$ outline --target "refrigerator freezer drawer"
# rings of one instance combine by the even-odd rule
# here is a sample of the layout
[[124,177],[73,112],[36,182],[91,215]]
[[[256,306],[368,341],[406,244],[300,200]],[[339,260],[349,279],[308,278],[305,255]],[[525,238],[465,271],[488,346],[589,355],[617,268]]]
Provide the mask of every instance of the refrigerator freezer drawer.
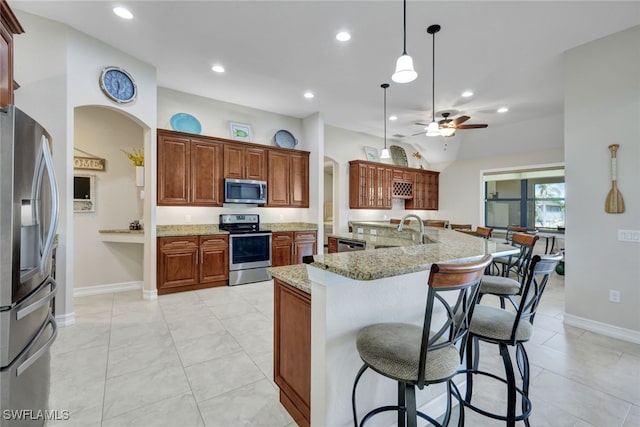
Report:
[[50,385],[50,347],[56,338],[57,330],[53,316],[49,315],[47,319],[39,329],[34,340],[30,344],[8,367],[0,369],[0,408],[1,426],[6,427],[40,427],[44,425],[44,419],[47,415]]
[[57,286],[55,282],[52,278],[48,278],[30,295],[8,310],[4,311],[0,311],[0,369],[8,366],[29,344],[45,322],[49,315],[50,311],[50,302],[53,298],[57,290]]

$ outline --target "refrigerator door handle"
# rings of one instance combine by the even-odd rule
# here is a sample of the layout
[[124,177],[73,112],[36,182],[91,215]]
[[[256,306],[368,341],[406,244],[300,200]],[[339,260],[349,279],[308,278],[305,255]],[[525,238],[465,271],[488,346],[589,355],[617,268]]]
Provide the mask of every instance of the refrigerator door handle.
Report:
[[16,316],[16,320],[20,320],[33,312],[37,310],[44,305],[48,303],[55,297],[57,290],[57,283],[53,278],[49,277],[48,281],[52,286],[51,292],[44,297],[28,306],[17,311]]
[[43,135],[41,140],[42,156],[48,176],[51,189],[51,215],[50,224],[40,262],[40,273],[44,274],[50,256],[53,248],[58,222],[59,210],[59,197],[58,188],[55,176],[54,167],[51,153],[49,147],[49,140]]
[[48,320],[41,329],[34,340],[39,339],[42,334],[50,323],[52,327],[52,334],[45,344],[30,357],[17,367],[16,376],[19,376],[25,371],[41,357],[42,357],[51,346],[56,339],[57,335],[58,328],[54,317],[49,312]]

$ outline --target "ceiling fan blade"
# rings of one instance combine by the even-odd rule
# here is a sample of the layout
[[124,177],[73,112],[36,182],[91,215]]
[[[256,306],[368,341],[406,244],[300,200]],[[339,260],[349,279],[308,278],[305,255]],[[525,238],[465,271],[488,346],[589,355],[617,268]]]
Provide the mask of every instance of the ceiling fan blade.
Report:
[[412,136],[425,135],[426,131],[424,131],[410,135],[410,136],[414,137]]
[[428,125],[428,123],[417,122],[413,124],[421,126],[423,126],[427,127]]
[[470,117],[465,115],[463,115],[453,120],[453,124],[454,126],[458,126],[460,124],[465,122],[470,119]]
[[473,129],[486,128],[489,126],[486,124],[470,124],[466,125],[460,125],[455,128],[457,129]]

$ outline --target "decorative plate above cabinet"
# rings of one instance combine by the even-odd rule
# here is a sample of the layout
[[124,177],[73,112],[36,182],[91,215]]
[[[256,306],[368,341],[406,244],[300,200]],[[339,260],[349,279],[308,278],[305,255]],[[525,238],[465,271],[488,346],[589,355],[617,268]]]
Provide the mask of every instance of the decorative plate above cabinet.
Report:
[[298,144],[298,140],[287,130],[280,130],[275,133],[274,138],[275,142],[278,147],[285,148],[294,148]]
[[391,145],[389,148],[392,159],[395,165],[401,166],[408,167],[408,161],[405,150],[401,146]]

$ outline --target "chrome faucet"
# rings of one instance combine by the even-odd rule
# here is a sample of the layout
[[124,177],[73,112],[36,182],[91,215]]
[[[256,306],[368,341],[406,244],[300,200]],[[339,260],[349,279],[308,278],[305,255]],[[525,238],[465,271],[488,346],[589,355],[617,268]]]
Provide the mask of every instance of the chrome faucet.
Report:
[[412,217],[418,220],[418,222],[420,229],[420,243],[423,243],[424,231],[424,225],[423,221],[418,215],[414,214],[405,214],[401,219],[397,230],[399,231],[399,232],[403,230],[403,227],[405,219]]

